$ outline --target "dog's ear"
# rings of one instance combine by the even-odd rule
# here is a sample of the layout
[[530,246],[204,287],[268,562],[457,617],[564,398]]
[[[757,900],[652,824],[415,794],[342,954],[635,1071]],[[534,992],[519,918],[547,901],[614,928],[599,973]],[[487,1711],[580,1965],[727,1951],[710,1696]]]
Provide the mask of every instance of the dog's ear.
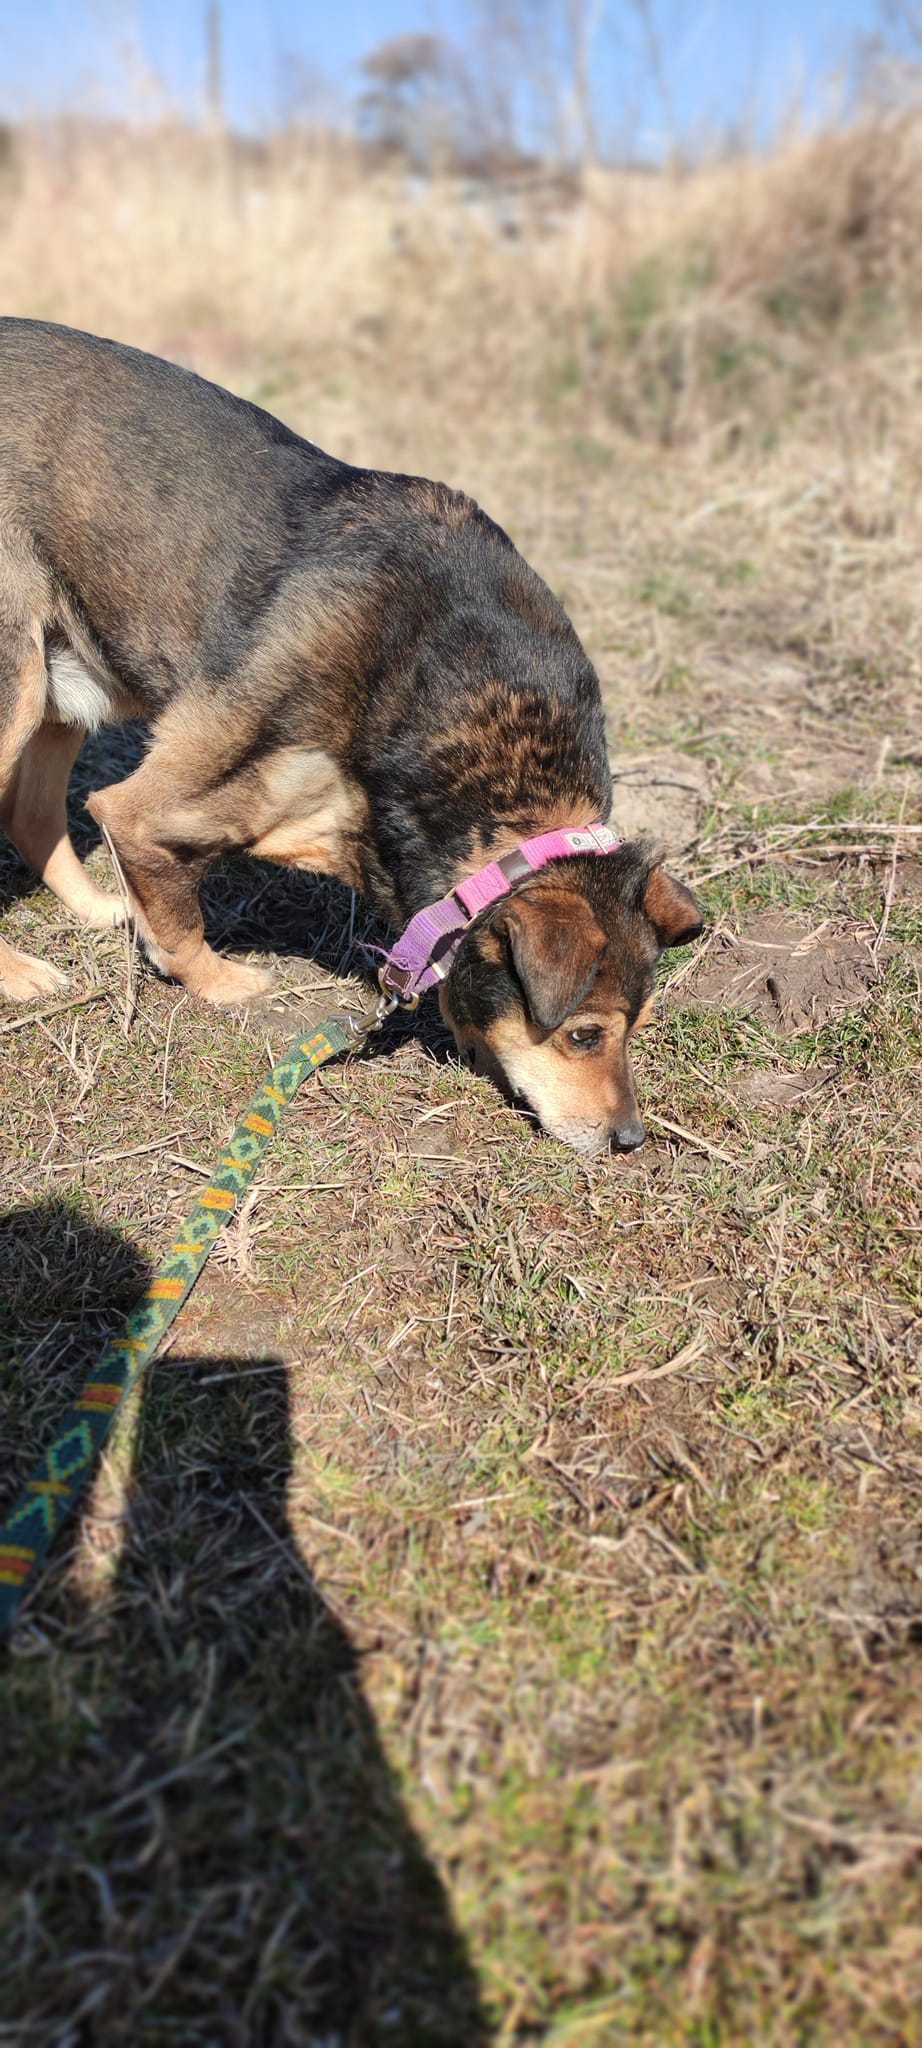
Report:
[[704,927],[702,912],[692,892],[660,866],[655,866],[648,879],[643,901],[644,912],[654,929],[663,948],[687,944],[699,936]]
[[586,900],[571,891],[548,889],[517,894],[502,908],[492,923],[505,935],[515,972],[521,985],[531,1017],[544,1031],[553,1031],[578,1008],[594,984],[607,941]]

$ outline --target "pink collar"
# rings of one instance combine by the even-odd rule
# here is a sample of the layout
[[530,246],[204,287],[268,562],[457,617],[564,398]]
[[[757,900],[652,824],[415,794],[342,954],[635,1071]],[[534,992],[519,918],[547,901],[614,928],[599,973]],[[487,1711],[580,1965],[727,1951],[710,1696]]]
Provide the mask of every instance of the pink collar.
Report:
[[544,867],[550,860],[577,854],[610,854],[622,843],[603,822],[597,821],[589,826],[554,830],[526,840],[508,854],[465,878],[445,897],[425,907],[413,917],[393,947],[385,955],[378,980],[385,993],[409,1003],[447,975],[466,930],[481,913],[506,894],[517,883]]

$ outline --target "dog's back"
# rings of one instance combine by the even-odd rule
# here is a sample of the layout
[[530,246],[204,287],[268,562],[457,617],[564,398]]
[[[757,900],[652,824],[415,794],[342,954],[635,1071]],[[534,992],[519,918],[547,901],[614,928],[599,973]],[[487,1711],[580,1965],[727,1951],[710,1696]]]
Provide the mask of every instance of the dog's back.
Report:
[[323,586],[317,609],[329,613],[332,591],[344,593],[340,612],[375,610],[384,637],[390,625],[404,655],[416,634],[438,641],[447,673],[458,637],[468,662],[474,638],[540,643],[533,679],[540,687],[542,662],[550,693],[565,687],[574,656],[583,674],[588,667],[566,614],[502,532],[469,498],[426,479],[353,467],[327,455],[271,415],[184,369],[120,344],[39,322],[0,318],[0,564],[28,560],[44,630],[78,637],[134,700],[131,708],[154,714],[176,688],[202,675],[214,682],[238,670],[247,643],[292,579]]
[[237,593],[238,610],[252,610],[300,557],[311,512],[340,493],[352,473],[263,411],[186,371],[125,346],[38,322],[0,319],[0,548],[31,549],[65,607],[69,602],[97,643],[100,656],[151,710],[170,683],[188,676],[191,650],[208,660],[208,634],[221,635],[229,591]]

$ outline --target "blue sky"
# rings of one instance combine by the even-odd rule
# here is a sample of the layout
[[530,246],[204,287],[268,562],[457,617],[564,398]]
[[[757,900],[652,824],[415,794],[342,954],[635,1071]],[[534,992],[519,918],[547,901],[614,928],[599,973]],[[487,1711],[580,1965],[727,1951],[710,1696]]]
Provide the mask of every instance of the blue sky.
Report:
[[[742,110],[762,135],[795,104],[816,116],[835,101],[834,77],[847,73],[849,50],[880,21],[874,0],[718,0],[652,0],[660,30],[667,92],[680,130],[693,135],[729,125]],[[41,112],[63,105],[104,110],[124,102],[124,78],[133,78],[132,95],[143,106],[145,69],[159,77],[174,102],[190,110],[200,101],[204,63],[204,0],[189,0],[0,0],[0,112]],[[473,35],[479,10],[468,0],[304,0],[223,0],[226,96],[233,121],[251,129],[267,122],[303,78],[321,81],[329,104],[346,106],[357,90],[359,59],[378,40],[406,30],[432,30],[462,44]],[[654,156],[664,140],[662,97],[652,84],[631,0],[609,0],[594,57],[600,125],[606,135]]]

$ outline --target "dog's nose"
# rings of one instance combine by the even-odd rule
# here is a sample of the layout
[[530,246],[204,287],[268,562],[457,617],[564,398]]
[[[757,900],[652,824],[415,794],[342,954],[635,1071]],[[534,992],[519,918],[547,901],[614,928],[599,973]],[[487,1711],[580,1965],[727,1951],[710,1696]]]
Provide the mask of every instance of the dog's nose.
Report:
[[646,1131],[639,1117],[634,1117],[614,1127],[613,1139],[616,1149],[623,1151],[632,1151],[642,1146],[646,1138]]

